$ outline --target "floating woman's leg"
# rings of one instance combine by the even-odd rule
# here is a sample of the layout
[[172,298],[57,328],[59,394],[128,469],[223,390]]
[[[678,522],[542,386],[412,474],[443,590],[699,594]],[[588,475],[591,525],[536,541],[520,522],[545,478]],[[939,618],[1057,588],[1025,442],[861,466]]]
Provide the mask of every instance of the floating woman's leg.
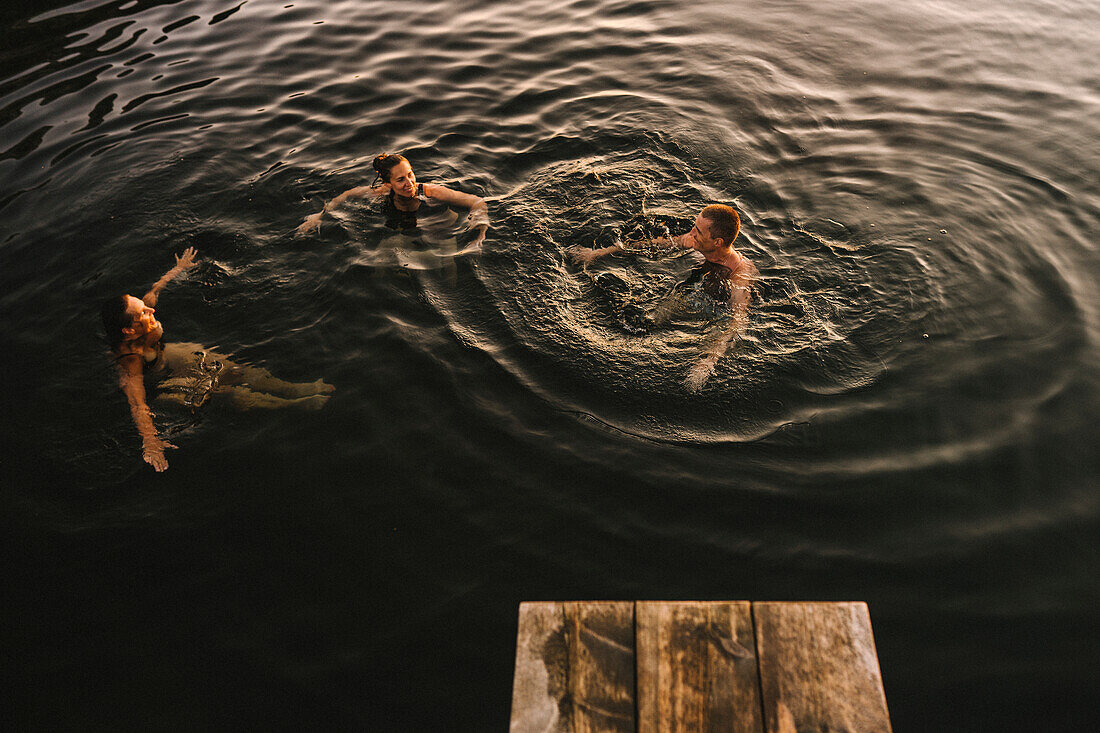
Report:
[[291,407],[318,410],[330,399],[328,395],[317,394],[295,398],[285,398],[266,393],[252,390],[247,386],[220,386],[217,391],[218,396],[229,399],[236,408],[241,410],[256,409],[279,409]]
[[182,342],[167,344],[165,354],[174,378],[194,378],[197,366],[202,363],[207,370],[216,369],[217,384],[228,386],[249,386],[253,391],[266,392],[283,397],[294,398],[332,393],[335,388],[321,380],[304,383],[289,382],[275,377],[266,369],[241,364],[220,353],[194,343]]
[[[292,398],[286,398],[253,390],[243,385],[219,385],[209,395],[220,402],[226,400],[235,408],[240,410],[257,409],[279,409],[292,407],[308,409],[319,409],[330,399],[328,394],[311,394],[307,396]],[[185,389],[177,391],[161,391],[156,396],[154,402],[161,404],[171,404],[194,409],[201,405],[193,399],[194,395]],[[205,397],[202,402],[206,402]]]
[[325,395],[334,391],[335,387],[319,379],[313,382],[290,382],[277,378],[264,368],[242,365],[228,360],[219,379],[220,383],[229,386],[238,386],[247,387],[254,391],[270,393],[279,397],[296,398],[317,395]]
[[181,391],[162,391],[157,393],[153,399],[154,403],[171,404],[182,406],[187,406],[186,399],[187,395]]

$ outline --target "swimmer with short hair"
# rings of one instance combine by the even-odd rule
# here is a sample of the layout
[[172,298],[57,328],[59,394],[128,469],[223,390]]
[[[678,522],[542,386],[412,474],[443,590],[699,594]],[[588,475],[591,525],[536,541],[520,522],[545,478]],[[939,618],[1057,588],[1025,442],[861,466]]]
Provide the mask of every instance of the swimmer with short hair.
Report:
[[157,397],[198,408],[213,394],[226,394],[239,408],[296,406],[320,408],[335,388],[320,380],[310,383],[292,383],[277,379],[264,369],[238,364],[195,343],[164,343],[164,328],[155,316],[155,309],[160,293],[169,282],[197,264],[197,253],[192,246],[176,257],[176,265],[163,275],[141,299],[128,294],[113,298],[102,304],[101,315],[109,346],[118,369],[120,386],[127,398],[132,418],[142,438],[143,459],[160,473],[169,467],[163,451],[177,447],[159,437],[147,401],[145,377],[156,377]]
[[747,323],[752,284],[759,272],[749,260],[734,249],[733,244],[740,231],[740,217],[732,207],[713,203],[703,208],[690,231],[683,235],[656,238],[646,243],[616,243],[604,248],[596,249],[579,246],[568,248],[567,253],[574,262],[586,265],[605,255],[629,250],[636,244],[667,246],[674,249],[691,249],[703,255],[705,261],[700,279],[710,292],[719,292],[723,301],[727,302],[732,312],[731,324],[703,352],[686,377],[685,384],[690,391],[699,391],[713,372],[716,364]]
[[415,213],[432,200],[468,208],[467,230],[477,230],[477,236],[466,249],[476,249],[484,240],[489,224],[487,204],[481,197],[456,191],[437,184],[418,183],[410,163],[402,154],[382,154],[374,159],[372,166],[376,172],[375,182],[368,186],[360,186],[347,190],[325,204],[320,212],[307,216],[295,232],[299,235],[305,235],[319,230],[323,216],[349,199],[383,199],[383,207],[388,223],[394,228],[405,228],[404,222],[415,221]]

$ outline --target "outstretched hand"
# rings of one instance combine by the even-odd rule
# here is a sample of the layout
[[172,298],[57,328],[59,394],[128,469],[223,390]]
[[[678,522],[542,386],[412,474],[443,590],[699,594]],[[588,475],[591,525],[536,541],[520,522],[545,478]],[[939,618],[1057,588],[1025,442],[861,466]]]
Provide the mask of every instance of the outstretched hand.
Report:
[[322,211],[306,217],[302,224],[297,227],[296,231],[296,235],[301,236],[307,235],[315,231],[319,231],[324,212]]
[[463,249],[469,251],[478,251],[486,236],[489,225],[489,220],[486,207],[483,205],[476,205],[471,209],[467,218],[465,227],[467,231],[477,231],[475,239]]
[[197,252],[194,247],[189,247],[180,255],[175,255],[176,267],[181,270],[185,270],[197,264]]
[[194,247],[188,247],[180,254],[175,256],[175,265],[153,284],[150,290],[141,300],[151,307],[155,306],[160,292],[173,280],[197,263],[197,253]]

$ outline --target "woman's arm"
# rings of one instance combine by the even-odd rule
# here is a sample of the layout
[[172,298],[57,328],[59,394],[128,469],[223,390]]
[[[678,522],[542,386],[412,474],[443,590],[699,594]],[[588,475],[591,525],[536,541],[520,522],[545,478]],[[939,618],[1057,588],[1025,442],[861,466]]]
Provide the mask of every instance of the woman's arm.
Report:
[[473,194],[468,194],[435,184],[423,184],[423,191],[426,196],[467,208],[473,211],[478,209],[487,211],[487,204],[484,199]]
[[133,420],[142,438],[143,457],[158,473],[166,470],[168,466],[164,453],[164,449],[177,447],[159,438],[146,401],[146,394],[143,381],[143,362],[141,354],[132,354],[119,358],[118,365],[120,376],[120,386],[127,398]]
[[467,221],[467,230],[478,230],[478,235],[468,248],[478,247],[485,238],[489,223],[486,200],[478,196],[453,190],[440,185],[430,184],[423,184],[423,191],[426,196],[449,203],[468,208],[470,212]]
[[296,230],[297,235],[304,235],[319,230],[322,218],[326,212],[332,211],[349,199],[377,198],[389,193],[390,186],[387,182],[376,187],[361,186],[350,189],[340,194],[324,205],[321,211],[307,216],[303,222]]
[[621,250],[639,253],[654,258],[666,256],[674,249],[691,249],[691,244],[687,242],[687,234],[683,235],[654,237],[621,244]]
[[152,307],[156,306],[160,291],[172,280],[184,271],[197,264],[196,251],[193,247],[189,247],[180,255],[176,255],[176,265],[161,277],[152,287],[150,291],[145,294],[142,299],[147,306]]

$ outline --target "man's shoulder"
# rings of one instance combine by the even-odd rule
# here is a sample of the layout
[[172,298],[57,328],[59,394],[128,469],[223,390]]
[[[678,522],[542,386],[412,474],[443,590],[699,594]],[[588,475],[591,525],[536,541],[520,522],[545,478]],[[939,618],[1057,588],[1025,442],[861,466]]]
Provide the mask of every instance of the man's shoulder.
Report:
[[736,262],[732,263],[732,277],[753,277],[757,275],[758,271],[754,264],[746,257],[738,253]]

